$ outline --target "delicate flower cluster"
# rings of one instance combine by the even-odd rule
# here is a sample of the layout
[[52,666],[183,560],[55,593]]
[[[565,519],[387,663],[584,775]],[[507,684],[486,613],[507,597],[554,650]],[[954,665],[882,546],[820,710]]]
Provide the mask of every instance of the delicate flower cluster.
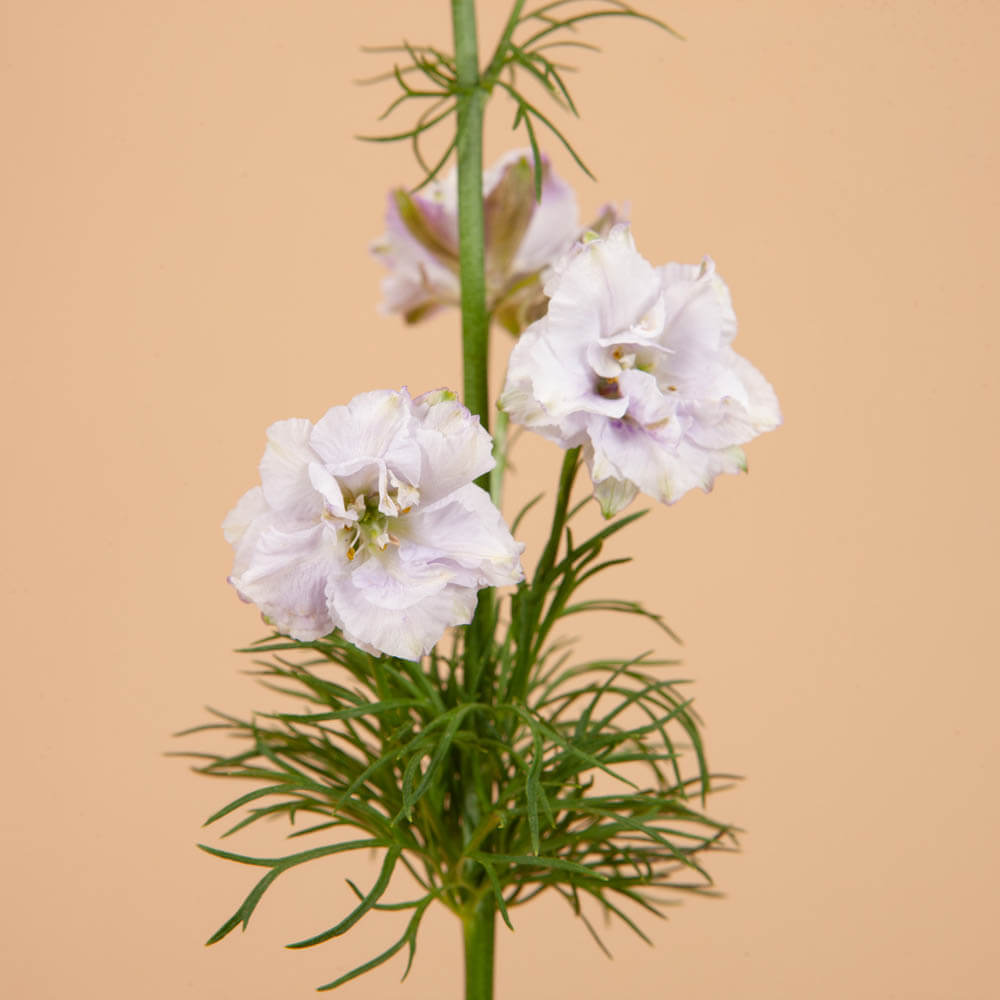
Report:
[[[611,211],[579,242],[575,196],[543,160],[542,197],[536,202],[530,153],[515,151],[484,175],[488,304],[493,316],[520,336],[513,349],[500,405],[512,419],[567,448],[581,447],[603,512],[610,518],[642,492],[670,504],[694,487],[710,490],[718,474],[747,469],[741,444],[782,422],[775,393],[758,371],[730,347],[737,329],[728,291],[708,258],[699,266],[671,264],[656,269],[638,253],[627,225],[616,225]],[[517,544],[487,495],[472,481],[493,467],[490,437],[453,394],[442,390],[412,399],[406,390],[368,392],[328,412],[315,426],[305,419],[284,420],[270,427],[259,486],[250,490],[226,519],[224,533],[236,550],[231,582],[280,631],[300,640],[313,640],[336,629],[361,649],[415,659],[430,650],[448,627],[470,622],[480,588],[517,583],[522,577]],[[374,250],[391,269],[383,284],[386,307],[413,321],[442,305],[460,301],[456,184],[454,176],[416,197],[399,190],[389,197],[388,234]]]
[[260,468],[261,484],[245,494],[223,524],[225,536],[236,550],[231,580],[241,597],[256,604],[276,629],[299,640],[313,640],[336,629],[361,649],[414,659],[429,651],[448,627],[470,622],[480,587],[516,584],[523,576],[518,559],[523,546],[515,542],[493,503],[472,480],[493,468],[490,436],[452,393],[442,390],[412,399],[406,390],[362,393],[345,406],[334,407],[314,425],[302,418],[272,424]]
[[[553,172],[547,158],[542,158],[541,198],[535,198],[534,170],[531,150],[511,151],[483,174],[487,306],[499,323],[515,334],[544,313],[543,275],[546,268],[571,247],[581,233],[575,192]],[[389,269],[382,286],[384,311],[402,313],[407,322],[414,323],[443,306],[459,304],[457,176],[454,172],[442,181],[430,183],[425,194],[411,195],[401,188],[390,193],[386,216],[387,233],[371,248]],[[606,207],[591,229],[607,231],[614,220],[614,210]]]
[[730,347],[737,328],[728,291],[707,257],[701,266],[670,264],[656,269],[637,252],[629,228],[620,224],[605,237],[582,242],[555,269],[544,290],[549,297],[547,314],[523,333],[513,349],[500,405],[511,418],[567,448],[581,446],[605,517],[617,513],[641,491],[662,502],[673,503],[694,486],[708,491],[719,473],[745,471],[746,459],[739,445],[782,422],[776,396],[761,374]]

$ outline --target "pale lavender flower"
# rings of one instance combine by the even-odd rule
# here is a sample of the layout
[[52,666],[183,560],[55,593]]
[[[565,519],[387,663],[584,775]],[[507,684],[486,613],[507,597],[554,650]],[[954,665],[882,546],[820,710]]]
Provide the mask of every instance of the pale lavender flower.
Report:
[[514,541],[498,510],[473,480],[493,467],[490,436],[451,392],[440,390],[412,399],[406,390],[362,393],[345,406],[334,407],[314,425],[302,418],[272,424],[260,466],[261,484],[248,491],[223,523],[224,535],[236,550],[231,581],[243,599],[255,603],[276,630],[301,640],[314,640],[338,628],[345,638],[366,651],[416,659],[431,649],[448,627],[470,622],[480,587],[514,584],[522,578],[519,556],[523,546]]
[[656,269],[637,252],[628,226],[615,226],[607,236],[583,242],[556,267],[545,288],[549,301],[546,315],[527,329],[514,346],[500,405],[511,418],[567,448],[581,446],[604,514],[610,518],[642,491],[660,502],[673,503],[694,486],[708,491],[719,473],[745,471],[747,463],[740,445],[782,422],[776,395],[760,373],[730,347],[737,328],[728,291],[707,257],[700,266],[670,264]]
[[[541,275],[547,267],[571,247],[580,234],[579,212],[573,190],[554,173],[546,157],[542,158],[541,198],[536,201],[531,150],[511,151],[484,173],[485,263],[488,308],[500,323],[516,334],[544,311]],[[407,322],[415,322],[443,306],[459,304],[457,174],[453,172],[441,181],[432,182],[422,193],[412,195],[400,188],[389,193],[385,235],[373,244],[372,251],[389,269],[382,285],[384,312],[401,312]]]

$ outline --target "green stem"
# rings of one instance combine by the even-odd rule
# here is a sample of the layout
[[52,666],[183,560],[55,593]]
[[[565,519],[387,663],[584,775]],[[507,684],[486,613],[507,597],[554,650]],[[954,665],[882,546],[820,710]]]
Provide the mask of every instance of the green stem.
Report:
[[560,473],[560,478],[549,538],[535,571],[532,588],[540,599],[548,590],[548,575],[553,567],[562,537],[562,533],[566,523],[572,487],[579,465],[580,446],[566,451]]
[[487,897],[480,901],[474,912],[463,918],[463,934],[465,957],[466,989],[465,1000],[493,1000],[495,921],[496,912],[492,898]]
[[496,507],[501,508],[504,475],[507,467],[508,429],[508,415],[502,410],[498,410],[494,431],[494,446],[493,453],[496,464],[490,475],[490,491],[491,499]]
[[515,0],[501,37],[497,45],[492,59],[483,76],[484,82],[488,89],[491,89],[503,68],[505,56],[513,34],[519,23],[525,0]]
[[[457,109],[457,137],[459,260],[461,295],[464,402],[471,412],[478,415],[482,426],[488,430],[490,409],[488,385],[489,318],[487,307],[485,272],[485,230],[482,182],[483,164],[483,116],[487,95],[481,86],[474,0],[451,0],[453,32],[458,86]],[[475,698],[482,679],[492,676],[491,657],[494,592],[487,588],[480,591],[476,611],[466,633],[465,658],[465,686],[469,696]],[[489,491],[489,475],[477,479],[478,485]]]
[[568,450],[564,456],[549,537],[538,563],[530,586],[519,589],[517,617],[517,661],[513,670],[510,687],[513,700],[522,700],[526,697],[537,641],[543,606],[551,584],[550,575],[553,569],[567,519],[572,488],[579,466],[580,446]]
[[474,0],[452,0],[452,15],[458,88],[457,123],[458,213],[464,383],[464,402],[471,412],[479,415],[482,425],[489,430],[488,368],[489,320],[487,309],[485,274],[485,238],[482,181],[483,165],[482,142],[485,95],[480,86],[475,8]]
[[[483,115],[487,95],[481,84],[474,0],[451,0],[454,44],[458,88],[457,109],[457,137],[459,260],[461,294],[464,403],[488,431],[490,410],[488,383],[489,325],[485,273],[485,230],[482,182],[483,166]],[[492,1000],[495,927],[495,913],[491,902],[480,902],[472,912],[463,916],[466,978],[466,1000]],[[487,588],[480,592],[475,614],[466,634],[464,657],[464,680],[468,696],[475,698],[485,673],[492,679],[492,651],[493,591]],[[474,752],[461,754],[462,820],[466,838],[479,826],[480,817],[478,784],[482,779]],[[483,476],[477,483],[486,490],[490,488],[489,476]]]

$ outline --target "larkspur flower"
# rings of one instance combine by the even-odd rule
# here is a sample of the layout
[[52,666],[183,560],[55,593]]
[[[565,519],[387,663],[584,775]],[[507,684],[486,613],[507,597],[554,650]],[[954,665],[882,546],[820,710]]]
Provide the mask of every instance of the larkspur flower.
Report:
[[641,491],[661,502],[672,503],[694,487],[710,490],[717,474],[746,470],[746,459],[740,445],[782,422],[776,396],[762,375],[730,346],[737,328],[728,290],[707,257],[700,266],[671,264],[656,269],[637,252],[628,226],[618,225],[605,237],[583,241],[555,267],[545,289],[549,299],[547,314],[527,329],[513,348],[500,405],[512,419],[567,448],[581,446],[605,517],[619,512]]
[[[543,276],[546,269],[572,246],[580,234],[579,214],[574,191],[554,173],[546,157],[542,157],[541,198],[536,201],[531,150],[510,151],[484,174],[485,272],[488,308],[501,325],[516,334],[544,312]],[[412,195],[400,188],[389,194],[386,216],[386,234],[373,244],[372,251],[390,270],[382,282],[383,312],[401,312],[408,323],[416,322],[445,305],[459,306],[457,173],[453,173],[441,181],[429,184],[425,193]],[[591,228],[607,232],[615,218],[614,209],[607,207]]]
[[431,649],[448,627],[470,622],[480,587],[516,584],[523,576],[518,559],[523,546],[515,542],[489,496],[472,481],[493,467],[490,436],[453,394],[443,389],[412,399],[406,390],[367,392],[329,411],[315,425],[303,418],[273,423],[260,467],[261,484],[247,492],[223,523],[224,533],[236,552],[230,581],[243,599],[255,603],[276,630],[301,640],[312,640],[339,629],[347,640],[368,651],[415,659]]

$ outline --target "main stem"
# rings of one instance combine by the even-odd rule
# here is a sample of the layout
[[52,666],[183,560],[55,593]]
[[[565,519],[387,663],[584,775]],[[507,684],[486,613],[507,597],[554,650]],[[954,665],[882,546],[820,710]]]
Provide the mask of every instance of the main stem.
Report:
[[463,936],[465,952],[466,1000],[493,1000],[495,919],[496,912],[491,899],[484,899],[473,913],[463,919]]
[[[488,431],[490,410],[488,383],[489,323],[485,275],[485,233],[482,181],[483,167],[483,116],[486,94],[481,84],[474,0],[451,0],[454,44],[458,86],[457,115],[458,216],[461,299],[464,403]],[[466,1000],[492,1000],[495,935],[495,912],[492,897],[484,897],[472,912],[462,916],[466,978]],[[464,682],[469,696],[476,698],[481,683],[492,675],[493,591],[487,588],[480,591],[476,612],[466,632],[464,656]],[[467,755],[462,767],[463,791],[463,824],[467,835],[480,824],[475,755]],[[478,485],[489,490],[489,476],[483,476]]]
[[484,218],[482,180],[483,166],[482,143],[484,100],[486,95],[480,87],[475,9],[474,0],[452,0],[452,18],[459,93],[457,109],[458,210],[464,385],[464,402],[471,412],[479,415],[483,427],[489,430],[488,371],[489,322],[486,299]]
[[[457,104],[458,212],[464,392],[464,402],[471,412],[478,415],[482,426],[489,430],[488,350],[489,318],[487,308],[485,272],[485,233],[482,183],[483,161],[483,114],[486,95],[480,84],[475,0],[451,0],[456,67],[459,92]],[[476,612],[466,634],[465,686],[474,698],[485,675],[489,677],[494,602],[492,589],[480,590]],[[483,475],[476,483],[489,491],[489,475]]]

